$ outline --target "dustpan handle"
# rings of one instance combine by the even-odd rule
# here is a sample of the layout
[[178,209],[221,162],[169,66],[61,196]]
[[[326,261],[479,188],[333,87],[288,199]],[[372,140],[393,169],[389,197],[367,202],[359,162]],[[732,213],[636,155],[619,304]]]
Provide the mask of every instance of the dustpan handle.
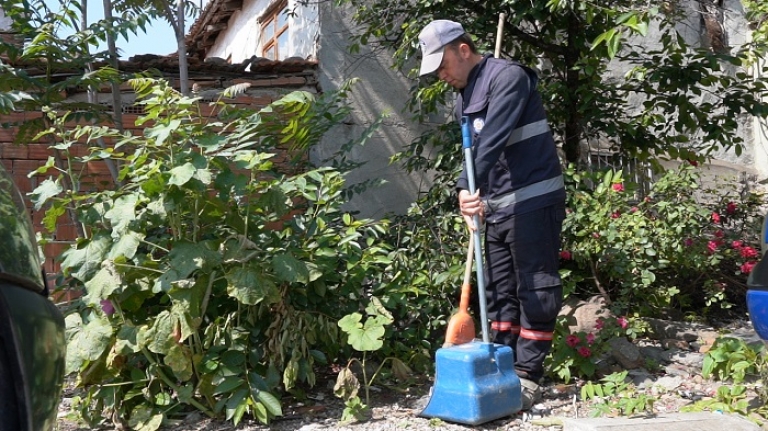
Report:
[[[481,323],[483,342],[490,343],[487,314],[484,273],[483,263],[481,231],[479,215],[474,215],[473,219],[476,229],[473,231],[476,266]],[[462,116],[460,121],[462,134],[462,146],[464,154],[465,166],[470,193],[473,194],[476,192],[471,136],[469,126],[469,118],[466,116]]]

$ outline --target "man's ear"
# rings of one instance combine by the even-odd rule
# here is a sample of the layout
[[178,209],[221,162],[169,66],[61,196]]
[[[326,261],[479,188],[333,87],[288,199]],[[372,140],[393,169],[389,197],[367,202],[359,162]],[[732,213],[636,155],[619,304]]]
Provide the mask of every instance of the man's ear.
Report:
[[464,43],[460,43],[458,47],[461,58],[466,59],[470,57],[472,53],[470,48],[468,44]]

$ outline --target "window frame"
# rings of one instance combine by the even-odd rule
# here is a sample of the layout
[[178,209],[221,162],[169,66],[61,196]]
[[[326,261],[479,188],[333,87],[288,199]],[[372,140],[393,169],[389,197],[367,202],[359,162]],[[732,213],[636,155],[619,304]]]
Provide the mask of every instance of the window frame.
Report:
[[[261,54],[263,57],[278,61],[281,60],[281,54],[279,50],[279,45],[278,41],[280,37],[288,31],[289,25],[287,17],[283,26],[278,28],[280,21],[280,15],[285,12],[288,4],[288,0],[279,0],[270,5],[260,20],[261,28]],[[273,26],[270,38],[265,39],[265,35],[270,26]],[[268,55],[270,53],[274,54],[272,58]]]

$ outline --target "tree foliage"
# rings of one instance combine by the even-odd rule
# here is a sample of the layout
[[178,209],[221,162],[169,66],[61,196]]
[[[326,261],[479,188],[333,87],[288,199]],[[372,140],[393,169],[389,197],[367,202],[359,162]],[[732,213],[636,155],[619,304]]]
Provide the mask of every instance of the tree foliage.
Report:
[[[670,2],[649,6],[647,2],[626,1],[575,1],[553,0],[479,2],[467,1],[425,1],[419,2],[380,0],[370,2],[359,0],[341,0],[352,7],[361,30],[356,39],[359,44],[378,44],[394,49],[396,66],[415,78],[418,53],[417,34],[432,19],[442,18],[460,21],[486,51],[493,47],[499,12],[507,15],[501,56],[517,59],[540,70],[541,87],[555,132],[562,141],[566,159],[577,163],[584,158],[583,143],[603,142],[626,154],[646,159],[652,156],[704,160],[717,151],[732,149],[738,154],[743,148],[742,138],[736,133],[738,119],[751,115],[765,117],[768,112],[761,98],[766,92],[765,77],[750,77],[742,67],[750,56],[763,55],[751,44],[738,49],[727,47],[721,50],[691,45],[678,31],[683,20],[699,11],[688,9],[686,2]],[[411,106],[427,112],[445,99],[446,85],[422,82],[413,90]],[[630,71],[623,76],[615,74],[619,65]]]
[[[216,103],[218,121],[201,116],[198,99],[185,98],[162,82],[139,79],[131,81],[146,112],[137,122],[150,125],[140,137],[105,127],[83,126],[68,128],[69,113],[59,113],[49,131],[71,163],[115,158],[120,160],[122,186],[102,191],[77,191],[61,187],[61,178],[70,172],[56,172],[51,162],[36,172],[46,177],[32,195],[37,207],[46,209],[45,227],[54,228],[65,207],[73,207],[87,234],[62,255],[62,270],[69,287],[82,288],[86,293],[67,314],[68,347],[67,370],[77,375],[77,385],[85,389],[77,404],[83,417],[94,424],[108,418],[126,422],[131,428],[156,429],[164,419],[192,408],[237,422],[247,413],[265,423],[282,413],[279,393],[315,383],[317,366],[334,361],[348,349],[336,323],[368,300],[367,293],[387,281],[370,274],[384,274],[391,257],[381,238],[387,223],[356,219],[340,210],[345,178],[333,168],[303,169],[289,175],[276,164],[276,156],[296,142],[300,152],[348,114],[344,90],[316,99],[304,92],[291,93],[258,112],[232,108],[222,101]],[[81,138],[108,137],[116,142],[114,150],[94,149],[83,158],[71,152],[72,146]]]

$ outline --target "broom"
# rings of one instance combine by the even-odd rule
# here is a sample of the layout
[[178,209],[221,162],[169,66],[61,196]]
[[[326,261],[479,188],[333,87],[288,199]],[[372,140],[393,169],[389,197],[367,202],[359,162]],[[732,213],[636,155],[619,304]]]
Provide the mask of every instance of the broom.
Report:
[[447,328],[445,341],[443,347],[448,347],[473,341],[476,333],[473,319],[468,311],[471,293],[471,286],[470,281],[473,259],[473,244],[471,236],[470,238],[466,261],[464,277],[461,292],[459,311],[450,318]]

